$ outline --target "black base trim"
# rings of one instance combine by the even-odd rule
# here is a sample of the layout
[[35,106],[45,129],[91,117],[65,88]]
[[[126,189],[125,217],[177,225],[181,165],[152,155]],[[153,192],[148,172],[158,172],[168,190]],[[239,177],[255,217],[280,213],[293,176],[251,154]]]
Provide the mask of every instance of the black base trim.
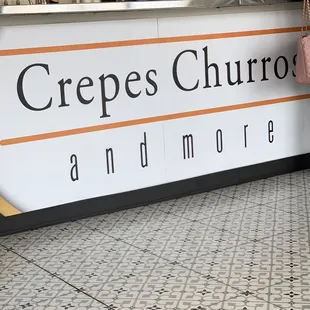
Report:
[[95,198],[75,202],[9,217],[0,217],[0,236],[40,227],[106,213],[117,211],[170,199],[202,192],[261,179],[287,173],[310,168],[310,154],[302,155],[258,164],[202,176],[184,180],[166,184],[128,192]]

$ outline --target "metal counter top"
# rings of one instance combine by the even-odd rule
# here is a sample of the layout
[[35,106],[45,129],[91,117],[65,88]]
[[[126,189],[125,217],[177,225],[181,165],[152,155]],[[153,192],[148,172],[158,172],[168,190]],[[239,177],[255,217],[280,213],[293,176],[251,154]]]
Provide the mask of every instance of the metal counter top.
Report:
[[159,1],[154,1],[121,2],[84,3],[74,4],[25,5],[0,6],[0,15],[22,15],[45,14],[84,13],[107,12],[118,12],[141,11],[177,9],[184,9],[188,8],[197,9],[206,9],[224,7],[231,7],[260,5],[264,5],[290,2],[286,0],[207,0],[181,0]]

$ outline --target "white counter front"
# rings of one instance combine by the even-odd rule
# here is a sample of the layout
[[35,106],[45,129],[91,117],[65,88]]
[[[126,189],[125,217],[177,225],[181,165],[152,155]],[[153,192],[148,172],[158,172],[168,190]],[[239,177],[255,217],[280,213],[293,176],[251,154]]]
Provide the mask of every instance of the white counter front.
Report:
[[[138,198],[141,189],[161,186],[240,168],[298,156],[309,153],[310,116],[309,87],[297,85],[295,79],[296,48],[299,34],[301,14],[299,5],[288,4],[274,6],[197,11],[142,12],[113,18],[102,14],[81,14],[66,20],[65,15],[21,16],[2,19],[0,29],[0,77],[1,93],[0,114],[0,192],[2,213],[7,216],[0,219],[4,223],[30,212],[84,201],[84,211],[79,216],[108,211],[104,203],[93,212],[87,209],[87,201],[135,191]],[[212,177],[207,186],[196,190],[212,189]],[[135,205],[148,202],[142,197]],[[124,201],[124,207],[130,206],[130,202]],[[179,195],[186,194],[186,190],[180,190]],[[40,224],[49,222],[45,217]],[[259,169],[255,177],[261,177]]]

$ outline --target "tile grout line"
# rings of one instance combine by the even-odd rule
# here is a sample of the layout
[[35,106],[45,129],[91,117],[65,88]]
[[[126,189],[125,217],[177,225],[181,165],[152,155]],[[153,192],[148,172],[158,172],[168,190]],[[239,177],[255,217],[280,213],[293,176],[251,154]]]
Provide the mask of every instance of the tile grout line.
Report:
[[[307,193],[305,193],[306,209],[307,226],[308,228],[308,249],[310,252],[310,220],[309,211],[307,207],[307,203],[308,201],[307,197]],[[304,171],[303,172],[303,182],[306,189],[306,183]]]
[[[232,266],[233,266],[231,263],[229,270],[229,272],[227,278],[227,283],[226,287],[225,296],[227,293],[227,288],[229,285],[231,277],[232,270]],[[241,229],[241,225],[239,225],[239,233],[237,237],[238,237],[238,238],[235,249],[233,254],[232,261],[233,262],[234,262],[236,254],[236,252],[239,242],[239,237]],[[241,224],[242,222],[242,221],[245,215],[245,209],[244,207],[242,217],[240,221]],[[222,302],[221,306],[223,309],[224,305],[224,302]],[[248,190],[249,191],[251,187],[251,184]]]
[[[74,289],[77,293],[82,293],[88,297],[96,301],[101,304],[107,308],[107,310],[113,310],[110,305],[108,305],[92,296],[89,294],[84,290],[78,289],[77,287],[58,276],[50,272],[46,269],[14,251],[2,245],[0,245],[4,248],[9,252],[11,252],[18,256],[27,262],[33,265],[42,270],[51,276],[58,279]],[[228,302],[226,301],[237,299],[240,295],[241,290],[227,284],[223,283],[217,279],[211,278],[211,280],[218,283],[229,287],[237,291],[236,296],[229,298],[223,300],[223,302]],[[205,275],[197,271],[190,268],[188,268],[179,264],[179,266],[183,268],[191,271],[203,277],[207,277]],[[167,259],[152,253],[150,253],[150,254],[168,262],[168,265],[173,263]],[[215,302],[207,306],[212,306],[217,305],[221,303],[221,300],[220,302]],[[264,299],[259,297],[255,295],[253,296],[259,300],[266,302]],[[115,282],[118,280],[122,279],[122,277],[120,277],[110,282]],[[273,305],[280,309],[284,310],[286,310],[278,305]],[[114,238],[118,241],[121,240],[118,238]],[[136,247],[137,249],[141,250],[140,248]],[[133,245],[128,244],[131,246]]]
[[[199,220],[194,220],[185,218],[177,214],[169,213],[159,209],[155,208],[153,214],[154,214],[156,210],[160,211],[160,212],[168,214],[172,214],[182,219],[182,218],[188,220],[188,223],[198,221],[200,224],[205,225],[207,224],[199,222]],[[109,235],[109,234],[103,232],[98,229],[96,229],[98,232],[102,233],[111,238],[113,237],[113,239],[117,239],[120,241],[122,241],[126,239],[116,238],[114,237]],[[80,226],[83,227],[84,227],[92,231],[94,231],[94,229],[90,227],[87,226],[87,224],[84,224]],[[258,242],[265,244],[262,242],[266,239],[268,239],[272,236],[270,236],[259,239]],[[231,247],[226,247],[221,250],[221,252],[235,247],[233,246]],[[243,237],[248,240],[247,241],[243,243],[245,244],[254,240],[252,240],[246,237]],[[220,232],[222,230],[220,230],[216,227],[212,225],[209,226],[216,229]],[[230,231],[227,231],[227,233],[238,236],[234,233]],[[282,232],[276,235],[280,235],[285,233],[289,231],[290,230],[283,232]],[[62,253],[60,254],[62,255],[67,253],[71,251],[66,251]],[[235,211],[233,211],[226,213],[223,214],[227,214],[233,212]],[[283,251],[285,250],[281,248],[280,248],[277,248]],[[156,230],[152,231],[149,231],[148,233],[156,231]],[[122,215],[121,219],[123,217]],[[48,257],[50,256],[45,256]]]
[[[252,201],[248,201],[249,202],[257,206],[266,206],[266,205],[278,202],[281,202],[285,200],[290,199],[298,198],[300,195],[294,195],[287,197],[276,200],[268,201],[270,202],[260,203]],[[234,196],[231,196],[227,194],[219,193],[214,193],[214,194],[222,196],[233,199],[239,200],[241,202],[245,202],[248,200],[246,200],[243,198],[238,198]],[[283,210],[283,212],[289,213],[287,211]],[[238,210],[236,211],[230,211],[233,212],[237,212]],[[297,186],[295,186],[299,188],[301,187]]]
[[[207,232],[208,227],[209,229],[210,222],[210,221],[209,221],[205,231],[203,235],[203,240]],[[197,249],[197,253],[199,252],[202,246],[203,241],[202,243],[201,241],[201,243],[198,250]],[[223,303],[225,300],[225,298],[227,294],[227,290],[226,289],[223,299],[224,299]],[[215,209],[214,209],[210,218],[211,221],[211,219],[215,211]],[[184,268],[186,267],[180,262],[180,265]],[[181,300],[179,300],[177,304],[179,306]],[[186,282],[187,283],[189,279],[189,277],[187,277]],[[224,284],[224,285],[226,288],[228,284]],[[196,260],[197,256],[196,257],[195,255],[194,260]],[[203,203],[206,199],[206,196],[203,201]],[[221,304],[219,303],[221,302],[217,303],[214,305],[219,304]],[[192,272],[194,271],[192,270],[191,270]],[[208,305],[211,306],[213,305]],[[195,223],[194,221],[193,223]],[[183,260],[182,262],[184,262]],[[218,203],[218,200],[217,201]]]
[[[220,281],[217,279],[212,278],[212,280],[227,287],[229,287],[235,290],[240,294],[242,291],[240,289]],[[178,262],[179,266],[180,266],[185,269],[189,270],[203,277],[207,276],[203,274],[194,269],[184,266],[181,264],[187,260],[185,260],[181,262]],[[152,255],[167,262],[167,264],[172,264],[175,263],[166,258],[158,255],[154,253],[150,252],[148,252]],[[143,252],[143,249],[140,248],[127,242],[126,239],[121,239],[121,241],[128,244],[128,245],[133,247]],[[256,298],[262,301],[267,302],[262,298],[261,298],[254,293],[255,298]],[[253,241],[249,241],[249,242],[242,243],[242,245],[247,244],[252,244]],[[121,276],[120,278],[113,280],[113,282],[123,278]],[[234,247],[231,247],[223,249],[224,250],[233,248]],[[278,308],[282,309],[284,309],[278,306],[277,306]],[[268,286],[267,286],[263,288],[268,288]],[[257,291],[253,291],[258,293],[258,289]],[[101,233],[105,234],[106,233],[100,232]],[[117,238],[113,237],[111,237],[115,239]],[[220,301],[219,303],[215,303],[217,304],[221,303]]]
[[[157,210],[163,213],[170,214],[171,214],[179,218],[179,219],[183,219],[188,220],[188,223],[193,223],[197,222],[205,226],[206,226],[206,224],[201,222],[198,221],[200,220],[194,220],[182,217],[181,215],[175,214],[161,210]],[[269,239],[274,235],[270,236],[264,237],[260,239],[256,240],[256,242],[258,242],[263,243],[264,240]],[[245,240],[245,242],[241,244],[245,244],[253,241],[254,240],[247,237],[242,236]],[[106,235],[114,239],[118,239],[113,236],[109,235],[109,233],[106,233],[97,228],[97,231]],[[120,241],[125,242],[130,245],[133,246],[127,239],[118,238]],[[234,248],[234,246],[230,246],[222,249],[220,252],[230,249]],[[215,226],[211,225],[206,227],[206,228],[211,227],[218,230],[220,233],[222,229],[219,229]],[[290,229],[275,235],[273,236],[278,236],[286,233],[290,231]],[[232,235],[239,237],[239,235],[232,232],[226,230],[226,232]],[[146,233],[147,234],[149,233],[158,231],[158,229],[154,230],[152,230]],[[85,227],[92,230],[94,229],[86,225]],[[285,251],[285,250],[281,248],[277,248],[283,251]],[[296,231],[300,228],[298,228],[293,231]],[[227,213],[223,213],[226,214],[231,213],[229,212]],[[166,229],[162,229],[163,231]],[[138,237],[139,235],[135,236]],[[135,239],[132,240],[136,240],[136,237]],[[196,256],[199,257],[201,256]]]
[[[87,293],[83,290],[78,289],[77,287],[63,279],[59,276],[56,274],[54,274],[38,264],[32,260],[29,259],[20,254],[13,250],[3,245],[0,245],[8,251],[11,252],[20,257],[27,262],[37,267],[53,277],[55,277],[73,288],[78,292],[80,292],[105,306],[108,309],[110,309],[110,306],[99,300]],[[167,262],[167,265],[175,263],[168,259],[160,256],[156,254],[149,251],[148,250],[149,254],[150,254],[154,256]],[[120,241],[145,253],[144,250],[136,246],[131,244],[124,240],[120,240],[119,238],[111,237],[117,241]],[[197,271],[187,267],[181,265],[181,263],[178,263],[178,265],[185,269],[193,272],[203,277],[205,277],[205,275]],[[242,292],[239,289],[228,285],[216,279],[212,278],[213,281],[223,285],[228,286],[235,290],[239,292]],[[115,282],[124,278],[120,277],[116,279],[110,282]],[[102,234],[106,236],[106,234],[100,231],[98,232]],[[219,303],[215,303],[213,304],[217,304]]]
[[[253,294],[255,297],[256,298],[265,302],[267,302],[268,310],[269,310],[271,305],[275,306],[281,309],[283,309],[282,307],[274,305],[274,304],[270,302],[270,291],[268,297],[268,301],[267,301],[262,298],[256,295],[258,294],[260,289],[259,289],[252,291],[254,292]],[[256,238],[254,239],[258,241],[255,241],[253,239],[245,238],[251,240],[250,244],[254,244],[254,245],[258,243],[258,242],[262,244],[262,243],[259,241],[267,238],[271,238],[270,237],[266,237],[258,240]],[[264,206],[264,204],[258,204],[257,207],[260,206]],[[263,289],[271,287],[269,285],[265,287]],[[276,221],[275,223],[274,221],[274,225],[273,230],[274,231]],[[249,192],[251,188],[251,184],[248,190]],[[246,203],[248,203],[248,199],[247,201],[243,201]],[[276,208],[275,207],[274,212],[276,212]],[[271,269],[273,265],[274,264],[271,264]],[[269,278],[269,284],[270,282],[270,276]],[[277,201],[277,200],[278,199],[274,200]],[[271,235],[274,236],[274,234]],[[230,277],[229,275],[228,279]],[[233,232],[232,234],[234,234]],[[247,244],[246,242],[245,244]],[[273,253],[272,251],[271,253]],[[276,195],[277,197],[277,194]],[[241,221],[242,223],[242,220]]]
[[67,285],[74,289],[77,293],[81,293],[94,300],[101,304],[107,308],[109,307],[108,305],[94,297],[89,294],[85,291],[77,288],[77,287],[63,279],[55,273],[54,274],[43,267],[39,265],[35,262],[21,255],[15,251],[6,247],[7,246],[1,245],[0,246],[4,248],[9,252],[11,252],[21,258],[28,263],[33,265],[42,270],[46,273],[50,275],[52,277],[56,278]]
[[[273,228],[272,232],[273,232],[272,236],[271,253],[271,266],[269,272],[269,278],[268,295],[268,301],[267,299],[268,305],[268,310],[270,309],[270,305],[271,289],[271,282],[273,267],[273,259],[274,251],[273,253],[274,245],[274,234],[276,223],[276,221],[274,221],[273,224]],[[278,197],[278,191],[276,191],[276,197]],[[276,207],[274,210],[274,216],[276,213]],[[278,186],[278,178],[277,180],[277,188]]]
[[[277,234],[273,234],[269,236],[264,237],[257,240],[254,242],[258,242],[263,243],[264,240],[269,239],[272,237],[281,235],[291,231],[291,229],[287,229],[289,230],[286,230]],[[203,218],[199,220],[194,220],[187,218],[185,218],[181,216],[176,214],[170,213],[160,210],[162,212],[168,214],[172,214],[179,217],[187,220],[190,222],[197,222],[203,225],[206,223],[200,222]],[[254,241],[250,238],[245,236],[241,236],[248,241],[245,243]],[[236,233],[226,230],[226,232],[232,235],[239,236]],[[222,230],[217,227],[212,225],[207,226],[219,230],[217,231],[221,231]],[[230,214],[238,211],[231,211],[233,212],[229,212],[221,214],[222,215]],[[301,228],[306,227],[304,226],[294,229],[293,231],[297,231]],[[226,248],[222,249],[225,250],[232,248],[233,247],[228,247]],[[284,249],[277,247],[275,247],[275,248],[285,251]],[[258,206],[262,206],[263,205],[258,205],[254,207],[257,208]],[[285,212],[285,213],[290,214],[289,212]],[[217,216],[218,215],[214,216],[217,217]]]
[[[194,272],[203,276],[205,276],[205,275],[198,272],[197,271],[190,268],[190,269],[180,264],[181,267],[187,269],[188,269]],[[169,263],[172,263],[167,259],[162,257],[155,254],[151,253],[152,255],[157,256],[157,257],[166,261]],[[111,237],[114,239],[118,241],[121,241],[123,242],[125,241],[119,238]],[[138,247],[135,246],[128,243],[128,242],[124,242],[126,243],[131,246],[135,247],[140,250],[143,251],[143,250]],[[213,279],[214,281],[224,285],[226,285],[227,284],[223,283],[220,281]],[[255,297],[263,301],[265,301],[265,300],[255,295]],[[235,289],[240,292],[240,290],[234,287],[232,287],[228,285],[230,287],[234,289]],[[121,276],[120,278],[113,280],[113,282],[123,278]],[[100,231],[98,232],[105,235],[107,235],[106,234]],[[62,280],[68,284],[71,284],[69,283],[68,283],[64,280]],[[75,288],[75,286],[71,285],[71,286]],[[40,266],[37,267],[41,268]],[[249,242],[248,242],[246,243],[251,243]],[[14,252],[13,250],[12,252]],[[16,254],[18,254],[17,252]],[[23,257],[22,255],[21,257]],[[42,269],[44,269],[43,267]]]
[[[233,199],[239,200],[241,204],[241,202],[246,203],[246,202],[251,203],[256,206],[253,207],[255,208],[265,206],[269,204],[270,204],[293,198],[296,198],[300,196],[292,196],[285,198],[268,202],[266,203],[256,203],[251,201],[247,201],[243,199],[237,198],[233,196],[228,196],[224,194],[220,194],[216,193],[216,195],[222,196]],[[198,222],[204,219],[207,219],[207,217],[202,218],[198,220],[193,220],[182,215],[177,214],[170,211],[166,211],[158,209],[158,211],[168,214],[170,214],[181,217],[189,221],[198,221]],[[213,216],[215,217],[219,217],[223,215],[236,213],[243,209],[244,209],[247,207],[233,211],[230,211],[224,212],[220,214],[216,215]],[[291,214],[291,212],[280,209],[282,208],[275,207],[274,208],[278,209],[287,214]],[[296,212],[294,212],[295,215],[299,214]],[[205,224],[201,222],[199,222],[202,224]]]
[[[182,265],[183,260],[182,262],[177,262],[179,266],[180,266],[185,269],[193,272],[203,277],[206,277],[206,275],[196,270]],[[234,290],[235,290],[240,293],[243,291],[240,289],[230,285],[218,280],[212,277],[211,280],[218,283],[231,288]],[[149,255],[150,254],[154,256],[167,262],[167,265],[176,263],[164,257],[158,255],[149,251]],[[138,247],[139,246],[132,245],[124,239],[121,241],[143,252],[143,249]],[[255,297],[263,301],[266,301],[262,299],[255,295]],[[122,277],[119,277],[119,278],[115,280],[111,281],[113,282],[118,280],[118,279],[122,279]],[[242,243],[245,244],[251,244],[251,242],[245,242],[247,243]],[[222,303],[220,302],[218,303],[214,303],[217,304]]]
[[[3,247],[19,256],[29,262],[33,264],[47,272],[53,276],[55,276],[47,270],[32,262],[26,258],[10,249],[8,249],[4,246],[2,245]],[[140,250],[142,250],[140,248],[133,245],[132,245],[123,239],[119,238],[112,237],[105,233],[99,230],[98,229],[99,232],[112,238],[118,241],[124,242]],[[193,222],[199,222],[199,220],[194,220],[185,218],[183,215],[184,213],[181,216],[176,214],[170,213],[168,213],[179,217],[180,219],[182,218],[188,220],[188,223]],[[261,239],[260,238],[258,242],[263,243],[263,240],[268,239],[270,239],[270,236]],[[285,234],[287,231],[276,234],[272,234],[272,238],[277,235]],[[215,228],[217,227],[204,223],[200,223],[208,227],[212,227]],[[60,278],[60,280],[61,280],[67,284],[75,288],[74,286],[64,280]],[[86,227],[88,229],[93,230],[93,229],[89,227],[85,224],[84,224],[80,226],[82,227]],[[161,212],[168,214],[167,212],[154,208],[156,211],[156,209]],[[167,261],[170,262],[169,259],[161,258],[163,257],[159,256],[158,257]],[[268,204],[269,203],[264,203],[266,204],[257,204],[257,207],[260,206]],[[238,211],[230,211],[226,213],[225,214],[237,212]],[[253,240],[248,240],[250,241],[243,244],[247,244],[253,242]],[[195,270],[189,269],[192,271],[196,273],[201,274]],[[289,198],[284,198],[280,201],[285,200],[290,198],[292,197],[287,197]],[[225,196],[224,194],[219,194],[215,193],[220,196]],[[228,233],[233,234],[235,233],[228,231],[227,230]],[[185,267],[180,264],[180,266],[187,269],[187,267]],[[236,199],[238,198],[226,196],[235,199]],[[234,248],[232,247],[228,247],[227,249]],[[150,253],[153,255],[157,256],[156,254]],[[288,213],[290,212],[283,211],[283,212]],[[125,217],[124,216],[123,214],[121,218]],[[105,305],[106,306],[103,302],[99,302]],[[219,281],[215,281],[220,283],[222,283]],[[77,289],[77,290],[82,292],[81,290]],[[96,299],[91,296],[90,297],[94,299]],[[299,229],[299,228],[295,230],[292,231],[295,231]],[[309,221],[308,223],[308,228],[309,226]],[[245,207],[243,211],[245,211]],[[155,210],[154,212],[151,214],[154,214]],[[280,249],[284,251],[282,248]],[[151,231],[148,232],[152,232],[152,229]],[[222,249],[225,250],[226,248]],[[283,280],[281,283],[284,282]],[[269,300],[268,303],[270,303]]]
[[[204,225],[205,227],[206,225],[206,229],[204,234],[203,235],[204,238],[207,233],[207,229],[210,227],[212,227],[212,225],[210,225],[210,222],[216,209],[214,209],[210,217],[208,224],[204,223],[200,223],[199,220],[190,220],[189,218],[189,221],[193,222],[191,223],[195,223],[197,222]],[[202,245],[202,243],[201,243],[199,248],[198,251],[201,249]],[[195,259],[199,257],[201,256],[195,256]],[[206,197],[204,200],[205,202]],[[224,250],[227,248],[222,249]],[[221,232],[220,229],[219,232]],[[176,216],[178,216],[177,214]],[[186,217],[185,219],[187,219]],[[228,248],[230,248],[229,246]]]

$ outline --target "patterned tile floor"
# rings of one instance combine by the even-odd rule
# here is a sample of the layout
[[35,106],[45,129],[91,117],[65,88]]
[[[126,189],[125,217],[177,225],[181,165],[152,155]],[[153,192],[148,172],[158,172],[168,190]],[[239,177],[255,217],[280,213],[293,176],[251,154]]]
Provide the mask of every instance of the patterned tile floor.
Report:
[[40,310],[102,309],[113,310],[159,310],[164,309],[209,310],[310,310],[310,249],[309,245],[310,181],[310,170],[308,170],[174,200],[153,205],[81,220],[0,238],[0,309],[7,310],[29,309]]

